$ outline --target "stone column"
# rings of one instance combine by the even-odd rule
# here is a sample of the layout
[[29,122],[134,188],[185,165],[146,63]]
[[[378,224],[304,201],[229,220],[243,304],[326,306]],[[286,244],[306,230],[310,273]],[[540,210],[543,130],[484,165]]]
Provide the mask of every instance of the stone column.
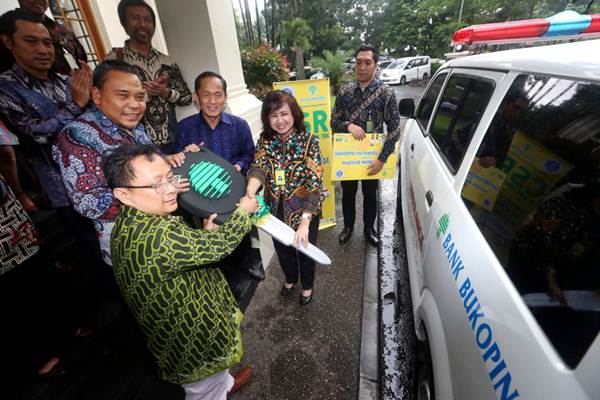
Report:
[[[155,0],[162,26],[169,53],[176,61],[182,70],[184,77],[192,90],[195,77],[200,73],[206,70],[211,70],[220,74],[225,78],[228,84],[228,111],[247,120],[255,137],[259,134],[261,128],[260,115],[261,102],[255,97],[249,93],[244,78],[241,63],[233,10],[230,1],[216,0],[202,0],[198,1],[180,0]],[[180,119],[197,112],[195,108],[178,109]]]

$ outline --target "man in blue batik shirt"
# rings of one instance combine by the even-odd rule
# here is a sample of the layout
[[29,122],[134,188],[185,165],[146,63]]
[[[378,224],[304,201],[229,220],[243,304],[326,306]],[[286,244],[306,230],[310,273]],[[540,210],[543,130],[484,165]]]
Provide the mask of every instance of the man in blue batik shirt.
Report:
[[237,170],[245,175],[254,158],[255,147],[248,123],[244,119],[222,111],[227,100],[227,83],[219,74],[206,70],[195,79],[195,90],[201,110],[198,114],[189,117],[183,120],[178,124],[176,138],[176,151],[182,151],[189,146],[192,150],[197,146],[206,147],[221,157],[232,163]]
[[[254,158],[255,147],[250,128],[247,122],[243,119],[223,111],[227,98],[227,84],[223,77],[214,72],[204,71],[195,80],[195,90],[201,110],[198,114],[188,117],[179,123],[177,129],[175,151],[197,151],[201,147],[206,147],[221,157],[232,163],[237,170],[245,176]],[[253,256],[250,235],[246,237],[230,257],[224,261],[222,269],[235,296],[239,300],[242,295],[235,283],[241,279],[237,273],[240,267],[255,279],[260,280],[264,279],[264,273]]]

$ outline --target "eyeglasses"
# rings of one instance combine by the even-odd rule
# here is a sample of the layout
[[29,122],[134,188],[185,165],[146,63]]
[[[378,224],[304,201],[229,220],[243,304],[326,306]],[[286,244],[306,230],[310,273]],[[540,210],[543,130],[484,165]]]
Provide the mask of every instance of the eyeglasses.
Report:
[[120,186],[121,188],[136,189],[154,189],[156,193],[161,195],[165,193],[168,185],[175,187],[181,182],[182,176],[180,175],[173,175],[164,182],[156,183],[150,185],[138,186],[134,186],[130,185]]

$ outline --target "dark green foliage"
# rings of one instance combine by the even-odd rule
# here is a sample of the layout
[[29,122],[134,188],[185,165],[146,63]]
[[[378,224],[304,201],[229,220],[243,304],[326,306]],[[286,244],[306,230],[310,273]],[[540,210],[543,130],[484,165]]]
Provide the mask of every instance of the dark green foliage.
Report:
[[256,48],[246,51],[242,51],[241,56],[243,70],[246,83],[252,94],[262,99],[267,92],[272,89],[273,82],[284,81],[288,80],[288,62],[286,58],[271,47],[267,45],[261,45]]

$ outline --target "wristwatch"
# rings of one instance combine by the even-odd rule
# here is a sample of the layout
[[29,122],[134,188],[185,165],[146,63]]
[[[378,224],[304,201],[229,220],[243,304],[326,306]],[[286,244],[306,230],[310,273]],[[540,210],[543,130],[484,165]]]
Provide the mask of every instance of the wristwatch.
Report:
[[311,214],[307,212],[306,212],[301,215],[301,219],[311,221],[312,219],[312,214]]

